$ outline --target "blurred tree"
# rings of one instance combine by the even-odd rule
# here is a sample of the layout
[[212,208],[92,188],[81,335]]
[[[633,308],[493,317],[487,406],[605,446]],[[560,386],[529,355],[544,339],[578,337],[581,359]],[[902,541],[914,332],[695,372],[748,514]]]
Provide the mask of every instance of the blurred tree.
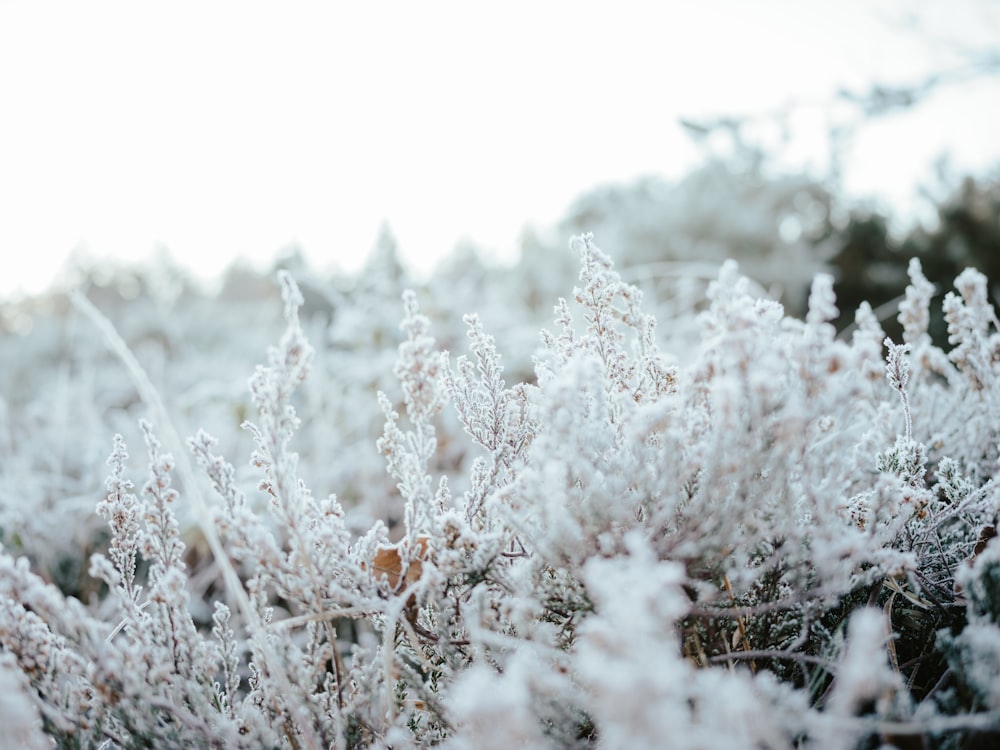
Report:
[[[935,221],[900,232],[890,214],[868,207],[843,208],[842,176],[852,147],[866,127],[881,118],[918,108],[939,92],[985,78],[1000,83],[1000,37],[988,31],[1000,27],[1000,5],[969,0],[953,12],[965,20],[953,28],[976,28],[978,39],[958,34],[934,14],[940,11],[929,3],[908,5],[887,21],[902,34],[909,34],[926,50],[929,63],[906,78],[875,81],[865,88],[842,88],[819,102],[827,123],[828,173],[817,180],[840,205],[827,212],[826,234],[814,232],[815,261],[828,261],[835,276],[841,329],[850,325],[859,302],[867,301],[875,308],[890,336],[898,337],[895,302],[907,285],[906,268],[910,257],[919,257],[925,274],[942,295],[965,267],[976,267],[992,279],[1000,278],[1000,227],[1000,173],[960,180],[942,174],[945,190],[937,196],[928,195]],[[756,162],[764,152],[778,162],[795,112],[817,104],[793,99],[777,109],[750,116],[729,114],[700,118],[688,117],[679,121],[694,142],[702,146],[708,159],[722,158],[739,171]],[[938,309],[930,327],[935,343],[947,343],[946,326]],[[775,131],[781,134],[776,142],[772,136]]]
[[826,241],[830,234],[832,196],[823,185],[807,175],[772,173],[761,153],[742,153],[739,160],[711,159],[676,184],[650,176],[626,185],[601,187],[578,198],[560,224],[558,235],[563,237],[591,230],[606,247],[612,248],[627,274],[656,282],[661,297],[676,294],[676,282],[694,279],[713,280],[722,261],[732,257],[739,261],[741,270],[797,315],[804,311],[808,287],[815,273],[824,267]]
[[[855,211],[844,228],[835,235],[838,249],[832,261],[837,277],[836,288],[841,315],[837,323],[842,329],[853,321],[853,312],[863,299],[879,309],[888,335],[898,338],[900,329],[895,321],[896,307],[894,303],[903,293],[908,282],[906,267],[911,256],[920,259],[925,276],[937,285],[940,296],[950,289],[954,278],[967,267],[977,268],[992,280],[1000,279],[1000,175],[989,178],[968,177],[936,206],[936,221],[932,227],[918,227],[896,239],[889,230],[889,219],[884,215],[866,211]],[[939,308],[933,311],[930,332],[936,344],[941,345],[947,343],[947,329]],[[995,299],[1000,298],[1000,287],[994,280],[990,295]]]

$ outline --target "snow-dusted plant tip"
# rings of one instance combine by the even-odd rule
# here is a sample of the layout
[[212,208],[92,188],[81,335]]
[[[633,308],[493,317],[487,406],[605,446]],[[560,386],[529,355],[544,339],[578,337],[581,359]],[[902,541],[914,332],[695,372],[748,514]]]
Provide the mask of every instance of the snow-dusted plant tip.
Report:
[[[110,528],[106,552],[91,556],[91,600],[67,597],[32,571],[28,559],[0,553],[0,712],[18,747],[418,748],[603,747],[744,748],[964,747],[1000,742],[1000,544],[996,540],[1000,427],[1000,328],[981,275],[966,270],[943,302],[952,349],[937,350],[927,333],[933,289],[914,260],[899,316],[904,343],[886,338],[869,306],[861,306],[850,341],[838,337],[831,323],[838,314],[830,276],[816,276],[804,320],[788,317],[779,303],[755,297],[734,263],[723,264],[697,320],[701,346],[680,360],[660,348],[675,320],[660,320],[587,234],[571,240],[581,273],[533,352],[534,378],[512,377],[486,319],[472,310],[463,319],[467,352],[445,353],[437,340],[465,348],[455,320],[432,332],[436,300],[424,290],[403,292],[401,334],[392,375],[351,386],[352,369],[326,363],[346,350],[329,348],[291,274],[279,275],[286,330],[249,381],[251,414],[241,416],[248,456],[232,463],[211,434],[200,429],[186,444],[202,474],[194,477],[159,442],[174,426],[141,421],[148,476],[135,491],[125,436],[111,438],[108,479],[97,511]],[[381,409],[382,435],[368,445],[386,469],[340,499],[321,480],[338,451],[299,453],[316,405],[326,414]],[[202,482],[214,491],[210,517],[194,527],[183,510]],[[380,361],[358,336],[350,355]],[[343,323],[329,337],[343,347]],[[352,404],[328,407],[349,392]]]

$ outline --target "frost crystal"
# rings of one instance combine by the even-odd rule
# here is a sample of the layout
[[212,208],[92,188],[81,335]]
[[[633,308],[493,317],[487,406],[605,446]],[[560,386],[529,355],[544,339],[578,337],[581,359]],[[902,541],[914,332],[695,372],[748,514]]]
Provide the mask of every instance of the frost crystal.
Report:
[[[93,391],[115,406],[121,424],[83,457],[100,467],[110,443],[106,480],[79,469],[109,537],[69,596],[13,555],[23,540],[0,517],[0,713],[5,738],[23,747],[478,748],[507,747],[853,748],[915,740],[955,747],[1000,735],[1000,546],[995,542],[1000,471],[1000,331],[983,276],[967,270],[943,302],[951,349],[933,344],[928,329],[934,290],[916,261],[899,315],[904,343],[894,343],[862,304],[850,336],[834,331],[838,313],[831,276],[814,277],[803,320],[768,298],[731,261],[714,270],[703,301],[663,300],[661,290],[632,268],[620,272],[588,233],[571,239],[580,274],[571,294],[532,300],[533,310],[554,310],[538,341],[538,323],[519,323],[526,301],[548,288],[548,280],[505,275],[465,256],[445,286],[410,284],[388,238],[354,287],[312,278],[306,292],[284,271],[243,310],[265,309],[285,326],[268,349],[253,337],[257,329],[241,318],[229,338],[249,356],[266,355],[249,380],[249,394],[207,384],[208,372],[173,372],[183,336],[160,348],[155,378],[138,363],[149,355],[148,339],[134,353],[102,317],[103,331],[138,382],[116,384],[115,368],[92,372]],[[188,470],[176,423],[195,417],[213,424],[219,437],[198,429],[186,444],[202,474]],[[125,436],[146,445],[144,479],[134,481]],[[204,520],[191,512],[202,483],[216,496]],[[0,489],[30,485],[31,473],[6,468]],[[169,412],[151,384],[181,390]],[[37,452],[46,472],[57,472],[49,450]],[[150,406],[136,431],[131,412]]]

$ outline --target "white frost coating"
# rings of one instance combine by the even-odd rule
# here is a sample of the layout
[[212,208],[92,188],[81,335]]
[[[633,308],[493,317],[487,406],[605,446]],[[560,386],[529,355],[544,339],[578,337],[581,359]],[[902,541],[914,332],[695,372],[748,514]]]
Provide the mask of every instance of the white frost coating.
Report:
[[0,737],[5,747],[17,748],[21,750],[45,750],[52,746],[42,731],[42,722],[37,708],[25,692],[27,680],[20,672],[14,658],[0,658]]
[[885,616],[878,610],[866,608],[853,613],[849,621],[847,643],[845,653],[838,666],[835,687],[829,702],[831,712],[844,716],[852,716],[862,704],[887,698],[901,683],[889,667],[885,644],[887,639]]
[[638,536],[626,539],[630,555],[611,559],[593,558],[585,565],[584,578],[598,610],[583,626],[575,658],[576,672],[586,692],[586,706],[599,729],[602,747],[688,748],[725,747],[730,748],[791,747],[792,733],[775,720],[778,709],[766,696],[773,691],[770,679],[752,680],[747,672],[725,673],[719,670],[697,669],[680,654],[680,639],[673,624],[687,612],[690,602],[680,586],[685,576],[680,564],[658,561]]
[[979,694],[983,700],[987,709],[995,711],[1000,710],[1000,626],[986,624],[971,624],[962,631],[960,642],[970,656],[965,663],[964,677]]
[[585,580],[598,611],[583,627],[577,656],[577,670],[587,691],[587,704],[602,732],[602,741],[609,747],[654,747],[676,733],[682,737],[689,722],[684,697],[695,670],[679,655],[679,643],[671,624],[688,608],[678,587],[684,574],[677,564],[658,563],[653,555],[633,540],[632,556],[610,560],[592,559],[585,567]]
[[813,281],[808,302],[807,322],[811,325],[819,325],[836,319],[839,314],[833,287],[834,279],[830,274],[822,273],[816,275]]
[[544,747],[530,684],[531,676],[541,665],[522,656],[514,659],[508,664],[504,674],[500,676],[486,665],[478,665],[468,669],[452,688],[449,694],[453,720],[457,730],[455,737],[447,745],[448,750],[506,750],[517,747]]
[[[869,308],[860,313],[851,341],[833,335],[830,279],[819,278],[804,321],[758,292],[728,263],[713,284],[697,316],[662,315],[661,290],[627,283],[588,235],[572,242],[581,263],[575,288],[570,276],[539,348],[536,333],[522,319],[531,288],[524,270],[502,277],[467,259],[446,283],[403,294],[404,281],[390,266],[373,268],[353,291],[313,279],[301,295],[286,274],[281,277],[287,330],[244,392],[245,375],[265,348],[229,300],[185,327],[190,309],[177,310],[174,329],[138,314],[124,320],[114,348],[134,371],[142,362],[139,394],[160,413],[179,402],[182,413],[167,416],[186,427],[188,417],[222,432],[217,440],[201,430],[184,448],[164,418],[165,448],[145,425],[149,469],[144,481],[128,459],[125,438],[135,432],[136,389],[107,365],[95,338],[73,350],[74,365],[36,402],[40,429],[11,398],[10,417],[0,415],[0,653],[11,655],[24,679],[5,694],[5,709],[27,696],[45,720],[52,742],[80,747],[853,747],[860,736],[994,726],[1000,704],[992,679],[1000,668],[994,541],[982,548],[994,521],[1000,440],[1000,350],[995,322],[979,277],[966,273],[946,305],[952,348],[939,348],[925,334],[930,293],[917,273],[904,310],[904,342],[883,358],[885,333]],[[93,593],[93,607],[46,584],[34,567],[67,575],[36,555],[53,511],[37,501],[79,492],[85,513],[61,506],[60,524],[90,515],[109,523],[111,539],[89,568],[112,592]],[[224,595],[201,534],[191,520],[204,479],[215,492],[205,503],[224,573],[232,574],[233,609],[216,603],[215,629],[204,628],[213,600]],[[937,701],[946,690],[910,706],[907,684],[926,695],[944,661],[971,698],[958,707]],[[924,612],[951,612],[946,634],[908,646],[893,658],[889,638],[912,639]],[[94,489],[113,433],[108,498],[93,515]],[[219,337],[246,355],[235,377],[216,353]],[[128,335],[128,328],[164,332],[161,360],[149,362],[150,340]],[[117,404],[114,428],[85,416],[94,404]],[[241,396],[228,401],[210,384],[222,376],[233,379]],[[857,602],[877,595],[877,608],[848,618]],[[937,652],[917,670],[910,646]],[[677,350],[664,344],[679,332],[697,333]],[[81,525],[78,544],[105,544]],[[204,476],[183,469],[190,448]],[[60,541],[55,560],[78,560]],[[404,298],[403,332],[399,335],[399,299]]]

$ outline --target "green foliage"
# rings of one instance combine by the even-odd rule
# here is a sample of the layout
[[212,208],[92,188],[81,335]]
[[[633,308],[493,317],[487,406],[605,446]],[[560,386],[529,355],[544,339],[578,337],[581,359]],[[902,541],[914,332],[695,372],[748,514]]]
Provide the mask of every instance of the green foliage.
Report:
[[[876,308],[900,298],[907,284],[907,265],[911,258],[918,258],[925,275],[935,286],[939,295],[966,267],[976,268],[993,281],[992,296],[996,297],[1000,274],[1000,178],[968,178],[935,206],[935,220],[932,226],[914,228],[900,238],[891,232],[889,217],[871,210],[856,210],[851,213],[845,227],[832,231],[830,239],[835,249],[830,262],[835,271],[837,297],[843,312],[836,322],[839,329],[853,322],[853,311],[865,300]],[[939,310],[933,310],[929,331],[934,342],[941,347],[947,344],[947,326]],[[899,340],[901,327],[886,314],[883,318],[886,332],[894,339]],[[890,304],[887,314],[896,306]]]

